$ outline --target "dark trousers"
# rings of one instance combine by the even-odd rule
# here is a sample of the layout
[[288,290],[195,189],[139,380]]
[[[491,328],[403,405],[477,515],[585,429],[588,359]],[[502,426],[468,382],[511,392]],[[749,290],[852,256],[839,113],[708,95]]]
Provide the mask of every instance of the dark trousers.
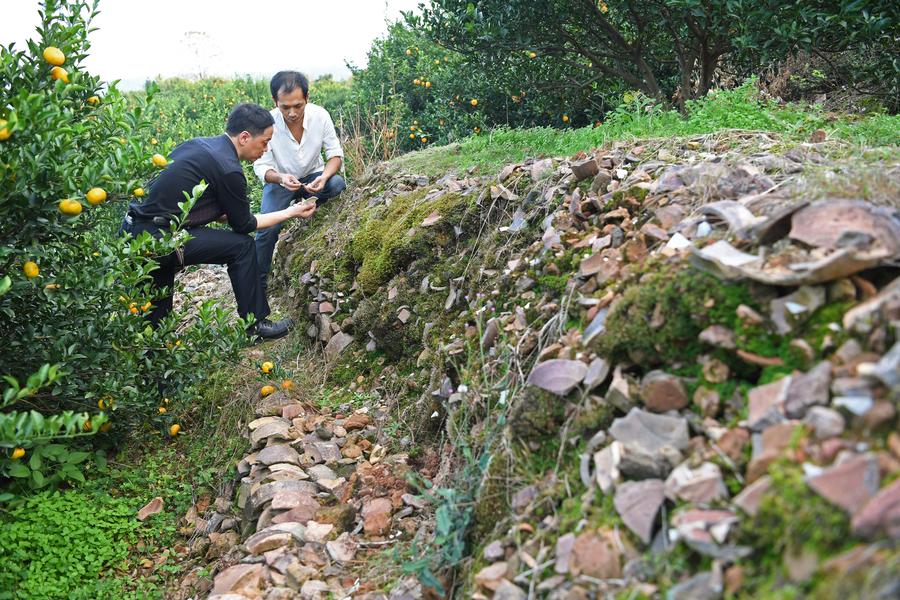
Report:
[[[252,313],[257,321],[268,317],[270,310],[261,284],[254,240],[251,236],[227,230],[196,227],[187,230],[191,237],[183,249],[184,266],[202,264],[227,264],[229,276],[237,303],[239,315],[243,318]],[[180,268],[177,256],[173,253],[157,259],[158,267],[151,272],[156,290],[166,289],[167,293],[154,299],[154,307],[149,318],[154,327],[171,311],[173,304],[172,292],[174,287],[175,275]],[[124,224],[122,230],[137,235],[145,230],[158,237],[160,229],[151,222],[137,222],[131,225]]]

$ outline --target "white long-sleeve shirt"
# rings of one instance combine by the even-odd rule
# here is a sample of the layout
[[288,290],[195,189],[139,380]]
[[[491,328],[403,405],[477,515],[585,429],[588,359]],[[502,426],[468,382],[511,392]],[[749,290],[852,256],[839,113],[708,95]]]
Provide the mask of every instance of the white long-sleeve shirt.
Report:
[[337,156],[344,157],[331,117],[326,109],[314,104],[306,103],[303,120],[303,136],[299,144],[289,130],[280,109],[276,108],[271,111],[274,121],[274,133],[267,150],[262,157],[255,161],[253,167],[257,176],[265,183],[265,175],[271,168],[277,172],[292,174],[299,179],[324,169],[325,162],[322,157],[323,149],[327,160]]

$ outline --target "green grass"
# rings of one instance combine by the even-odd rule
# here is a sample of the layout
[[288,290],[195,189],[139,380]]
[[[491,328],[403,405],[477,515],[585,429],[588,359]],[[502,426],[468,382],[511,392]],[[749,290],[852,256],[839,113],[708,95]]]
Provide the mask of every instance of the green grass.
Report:
[[647,99],[638,97],[616,109],[601,126],[576,129],[535,128],[525,129],[498,128],[488,133],[467,138],[458,143],[409,153],[391,162],[391,171],[440,175],[450,171],[462,172],[474,166],[482,173],[497,171],[504,165],[535,156],[566,156],[601,146],[613,140],[629,140],[641,138],[662,138],[692,136],[730,129],[775,132],[795,141],[805,141],[815,129],[824,129],[830,139],[839,139],[861,146],[892,146],[900,136],[900,116],[880,114],[866,117],[836,116],[824,112],[817,107],[797,104],[781,104],[759,98],[754,85],[751,81],[733,90],[715,92],[703,99],[690,103],[686,115],[653,106]]

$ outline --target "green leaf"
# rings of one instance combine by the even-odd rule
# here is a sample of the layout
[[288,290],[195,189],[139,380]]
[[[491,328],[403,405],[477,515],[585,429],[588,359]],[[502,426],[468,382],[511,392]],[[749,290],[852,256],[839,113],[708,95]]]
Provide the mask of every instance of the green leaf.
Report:
[[18,462],[13,462],[9,467],[8,474],[12,477],[18,478],[22,478],[29,477],[31,473],[30,469],[25,465]]

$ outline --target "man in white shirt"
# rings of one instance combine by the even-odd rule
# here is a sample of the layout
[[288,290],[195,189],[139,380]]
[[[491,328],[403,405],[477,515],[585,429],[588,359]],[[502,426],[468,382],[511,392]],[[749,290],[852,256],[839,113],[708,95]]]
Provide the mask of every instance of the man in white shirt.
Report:
[[[264,184],[261,207],[261,214],[282,210],[293,201],[315,197],[317,206],[328,199],[339,195],[346,187],[345,181],[337,171],[341,170],[343,154],[330,114],[323,107],[308,102],[309,82],[304,74],[293,71],[280,71],[270,81],[270,90],[276,106],[271,112],[274,120],[274,134],[264,155],[254,162],[254,171]],[[277,225],[258,232],[256,238],[256,250],[262,283],[265,290],[275,246],[281,227]]]

